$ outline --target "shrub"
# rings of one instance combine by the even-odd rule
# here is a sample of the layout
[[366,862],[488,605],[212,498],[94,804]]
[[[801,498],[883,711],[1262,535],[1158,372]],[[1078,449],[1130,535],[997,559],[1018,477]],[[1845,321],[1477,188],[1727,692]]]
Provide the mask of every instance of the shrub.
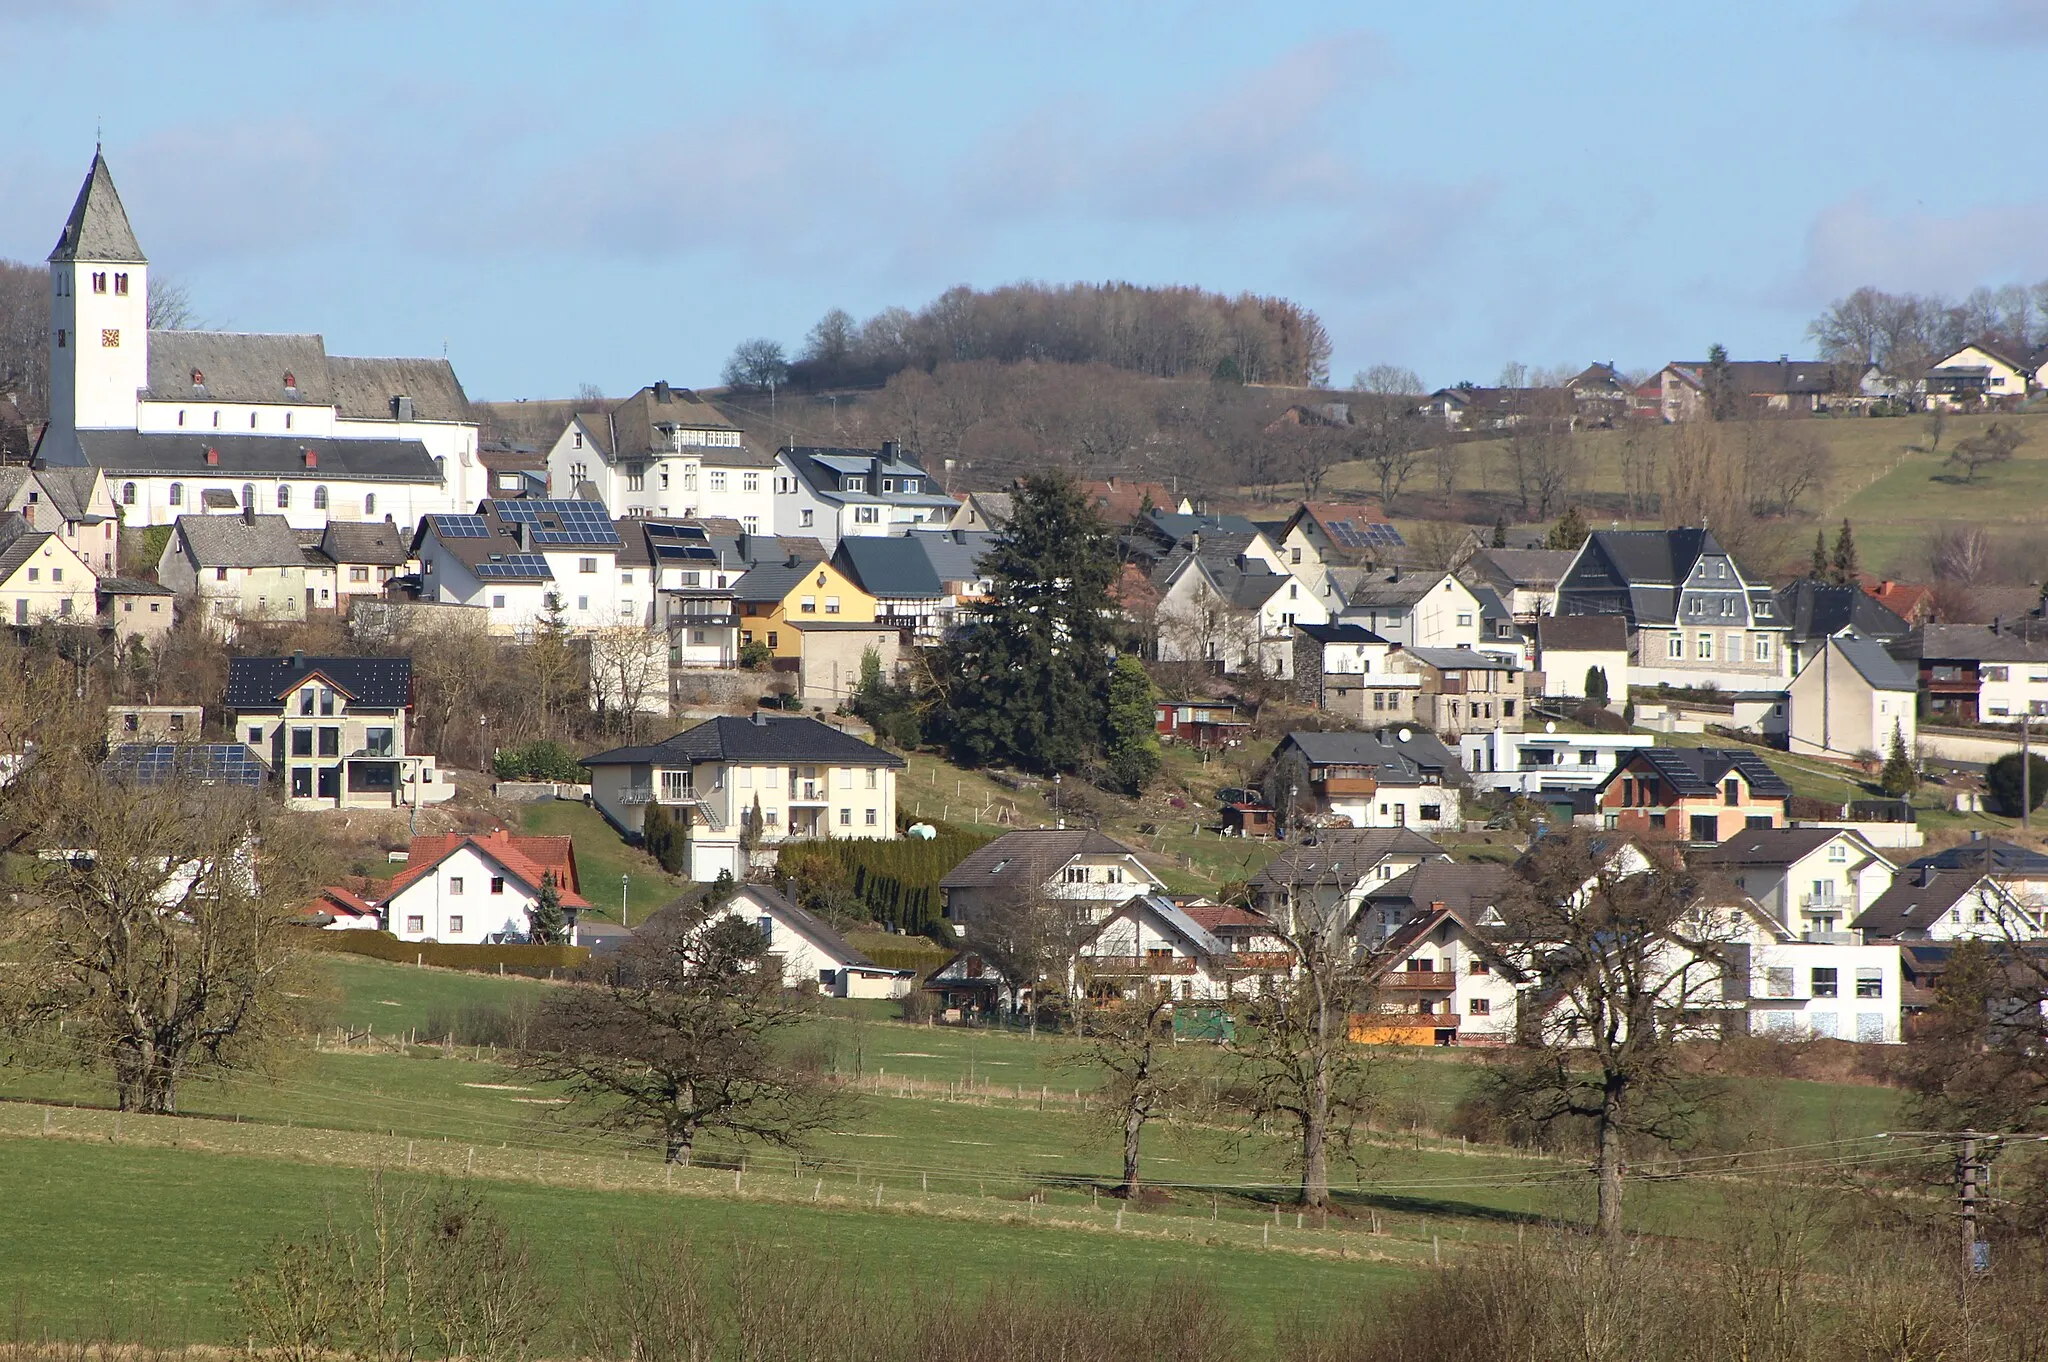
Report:
[[839,840],[787,843],[779,851],[777,874],[804,908],[844,920],[854,908],[888,927],[911,933],[929,932],[942,923],[939,879],[969,854],[992,839],[978,834],[950,832],[930,840]]
[[529,780],[579,784],[588,780],[588,773],[572,752],[560,743],[548,740],[537,740],[520,747],[502,750],[494,756],[494,771],[500,780]]
[[386,932],[314,930],[307,934],[315,948],[366,956],[396,963],[419,964],[477,972],[526,974],[544,976],[556,970],[575,970],[589,961],[589,947],[518,944],[500,945],[405,942]]
[[[1985,775],[1986,785],[2002,812],[2010,816],[2019,816],[2022,811],[2022,778],[2020,753],[2009,753],[1990,764]],[[2039,807],[2048,793],[2048,759],[2031,754],[2028,765],[2028,800],[2026,812]]]
[[644,849],[671,875],[686,875],[688,848],[686,830],[659,802],[646,805],[642,835]]

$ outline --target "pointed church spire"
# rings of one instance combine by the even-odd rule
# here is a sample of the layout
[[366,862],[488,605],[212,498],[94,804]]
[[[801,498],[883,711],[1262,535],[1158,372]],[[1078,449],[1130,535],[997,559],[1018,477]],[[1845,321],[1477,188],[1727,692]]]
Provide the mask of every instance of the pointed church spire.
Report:
[[56,247],[48,258],[50,262],[77,260],[119,263],[147,263],[134,235],[103,156],[96,149],[92,167],[78,195]]

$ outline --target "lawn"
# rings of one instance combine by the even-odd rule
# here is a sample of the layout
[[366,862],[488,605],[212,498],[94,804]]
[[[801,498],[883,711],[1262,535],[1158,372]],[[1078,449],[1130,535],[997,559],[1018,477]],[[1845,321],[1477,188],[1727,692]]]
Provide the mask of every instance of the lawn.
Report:
[[595,809],[579,802],[556,800],[523,805],[520,825],[526,833],[572,836],[582,894],[593,906],[591,916],[614,922],[619,920],[622,876],[627,887],[626,902],[631,922],[642,922],[657,909],[674,900],[687,886],[685,882],[668,875],[652,857],[627,843]]

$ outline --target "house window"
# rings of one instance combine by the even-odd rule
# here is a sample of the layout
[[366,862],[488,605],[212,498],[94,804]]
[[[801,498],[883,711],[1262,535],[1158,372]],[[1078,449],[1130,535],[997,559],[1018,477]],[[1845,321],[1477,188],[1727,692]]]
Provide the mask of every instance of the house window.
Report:
[[878,788],[878,773],[876,769],[868,767],[865,771],[865,776],[866,788],[870,789],[874,789]]
[[[2009,669],[2004,666],[1987,666],[1981,668],[1981,680],[1988,683],[2005,683],[2009,677]],[[1955,677],[1943,677],[1939,675],[1941,669],[1937,669],[1937,679],[1960,679]]]
[[464,928],[464,919],[462,915],[450,915],[447,920],[447,929],[451,935],[463,932]]
[[313,753],[313,730],[304,726],[291,729],[291,755],[295,757],[311,757]]
[[1856,997],[1860,999],[1874,999],[1883,997],[1883,973],[1880,967],[1858,967],[1856,973]]
[[593,557],[580,557],[579,562],[578,573],[587,574],[594,574],[597,570],[597,559]]
[[742,490],[746,492],[758,492],[760,487],[759,474],[754,472],[747,472],[742,475]]
[[1710,660],[1714,657],[1713,638],[1711,634],[1703,633],[1697,636],[1696,647],[1696,657],[1701,660]]
[[1437,822],[1442,820],[1442,809],[1440,805],[1424,804],[1418,807],[1418,816],[1421,821],[1428,822]]
[[505,891],[505,879],[501,876],[493,876],[490,880],[490,887],[489,892],[494,895],[502,895]]
[[1692,841],[1701,843],[1718,841],[1719,820],[1715,815],[1693,815],[1690,820],[1690,835]]
[[323,757],[338,757],[340,744],[340,728],[331,726],[324,726],[319,729],[319,755]]
[[[759,517],[755,515],[742,516],[743,529],[748,535],[758,534],[760,530]],[[810,523],[806,520],[806,524]]]
[[292,796],[296,798],[311,798],[313,793],[313,773],[311,767],[295,767],[291,772]]
[[422,916],[410,915],[406,919],[406,929],[409,933],[418,934],[424,932],[424,920]]
[[1302,561],[1302,552],[1301,548],[1297,546],[1290,549],[1290,561],[1292,565],[1299,565]]
[[501,610],[506,607],[506,597],[502,594],[494,594],[491,599],[491,608]]
[[369,579],[368,568],[364,566],[350,566],[349,571],[349,581],[353,583],[367,583]]
[[376,498],[374,493],[365,495],[364,502],[364,515],[369,516],[374,515],[376,510]]
[[813,614],[817,613],[817,599],[815,595],[804,595],[800,601],[800,613]]
[[324,510],[328,508],[328,488],[324,485],[319,485],[314,488],[313,499],[313,508],[317,510]]
[[1490,1000],[1483,998],[1473,998],[1468,1000],[1466,1006],[1468,1014],[1476,1016],[1490,1015]]
[[91,276],[92,290],[95,294],[104,294],[107,290],[107,272],[94,271]]
[[1838,971],[1832,967],[1814,967],[1811,971],[1811,996],[1815,998],[1833,998],[1839,996]]
[[58,328],[56,334],[56,344],[58,349],[67,348],[68,342],[67,330],[63,328]]
[[802,509],[799,514],[800,527],[805,528],[811,528],[814,524],[813,511],[810,509]]
[[1468,973],[1473,976],[1482,977],[1488,975],[1489,969],[1485,962],[1481,960],[1475,959],[1469,962]]
[[367,756],[388,757],[394,755],[395,739],[395,729],[391,727],[367,727],[364,731],[364,749]]
[[779,647],[778,635],[778,631],[768,631],[766,638],[767,645],[771,650]]
[[1457,616],[1457,626],[1462,628],[1471,626],[1474,618],[1470,612],[1460,612]]
[[865,810],[865,825],[868,827],[874,827],[878,825],[877,816],[877,810],[871,808]]
[[458,876],[449,878],[448,885],[448,893],[452,896],[461,896],[464,892],[464,878]]
[[127,296],[129,292],[129,275],[125,272],[117,272],[114,276],[114,293],[118,296]]
[[1681,635],[1675,632],[1667,637],[1667,658],[1673,660],[1683,659],[1684,654],[1683,639]]
[[879,524],[879,508],[872,506],[860,506],[855,508],[855,524]]
[[1767,635],[1758,635],[1753,638],[1752,654],[1754,662],[1767,663],[1772,659],[1771,640]]
[[335,714],[336,702],[336,693],[331,687],[322,687],[319,691],[319,712],[322,717],[331,717]]
[[840,613],[840,598],[836,596],[826,596],[825,601],[825,613],[829,615],[835,615]]
[[261,744],[263,740],[263,731],[261,727],[250,727],[248,731],[248,744],[253,747]]
[[1787,999],[1794,997],[1795,981],[1795,970],[1790,967],[1768,967],[1765,971],[1765,996],[1770,998]]
[[1735,779],[1728,779],[1723,786],[1724,806],[1735,807],[1740,804],[1740,782]]

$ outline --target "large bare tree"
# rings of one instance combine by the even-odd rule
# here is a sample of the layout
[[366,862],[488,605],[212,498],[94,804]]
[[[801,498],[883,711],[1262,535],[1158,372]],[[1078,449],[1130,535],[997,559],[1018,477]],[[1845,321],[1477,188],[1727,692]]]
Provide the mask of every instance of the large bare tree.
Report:
[[779,962],[767,955],[765,938],[751,923],[703,906],[676,906],[642,928],[599,978],[562,989],[543,1006],[523,1068],[546,1082],[560,1083],[572,1099],[572,1111],[597,1129],[658,1134],[668,1162],[684,1162],[705,1131],[793,1147],[838,1116],[844,1101],[820,1075],[792,1062],[784,1042],[791,1029],[813,1014],[803,999],[783,989]]

